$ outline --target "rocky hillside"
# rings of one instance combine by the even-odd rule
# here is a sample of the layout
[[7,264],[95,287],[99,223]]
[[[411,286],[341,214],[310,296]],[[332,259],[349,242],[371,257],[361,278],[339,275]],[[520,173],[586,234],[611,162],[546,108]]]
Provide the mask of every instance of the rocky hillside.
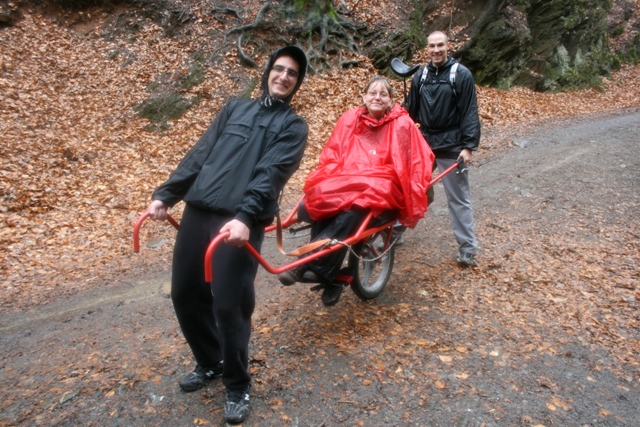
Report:
[[637,64],[640,45],[640,0],[569,0],[561,1],[529,0],[395,1],[298,1],[286,0],[257,2],[250,8],[245,3],[213,1],[204,6],[200,3],[180,0],[54,0],[39,2],[28,0],[0,0],[0,24],[12,25],[18,21],[27,6],[48,14],[56,14],[68,24],[84,25],[93,21],[92,15],[106,13],[113,18],[102,31],[105,37],[135,38],[138,31],[151,21],[162,28],[165,36],[176,39],[191,38],[195,27],[205,23],[200,17],[202,12],[222,25],[210,29],[205,38],[217,41],[214,56],[232,49],[236,50],[239,62],[248,67],[259,68],[258,57],[280,42],[300,44],[308,51],[311,73],[361,66],[363,62],[352,54],[364,54],[379,71],[390,75],[389,62],[394,56],[412,62],[415,54],[425,47],[427,33],[437,29],[449,33],[455,55],[472,70],[478,84],[506,89],[516,85],[540,91],[570,90],[595,86],[623,64]]
[[[640,2],[627,0],[567,0],[563,1],[525,0],[493,1],[468,1],[461,4],[451,18],[453,36],[463,43],[457,55],[473,71],[477,83],[495,86],[505,89],[517,85],[543,91],[598,86],[601,76],[607,76],[622,63],[637,63],[640,44]],[[442,19],[430,21],[437,26],[443,26]]]

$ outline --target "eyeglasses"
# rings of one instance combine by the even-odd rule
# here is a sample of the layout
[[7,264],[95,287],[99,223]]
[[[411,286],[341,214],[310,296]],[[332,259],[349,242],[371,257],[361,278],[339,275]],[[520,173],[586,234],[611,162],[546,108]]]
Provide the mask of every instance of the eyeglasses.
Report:
[[382,99],[388,98],[391,96],[386,92],[382,92],[370,91],[366,93],[366,95],[372,98],[374,98],[378,96]]
[[285,66],[281,65],[274,65],[271,69],[281,75],[284,71],[289,77],[297,79],[299,75],[299,73],[295,70],[291,68],[286,68]]

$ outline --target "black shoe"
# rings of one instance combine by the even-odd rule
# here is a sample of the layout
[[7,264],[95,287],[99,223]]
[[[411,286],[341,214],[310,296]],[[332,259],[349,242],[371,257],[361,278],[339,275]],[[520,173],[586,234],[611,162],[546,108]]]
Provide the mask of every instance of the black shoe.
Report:
[[205,368],[198,365],[195,370],[186,375],[180,382],[179,385],[181,389],[187,392],[195,391],[204,387],[209,382],[215,378],[222,376],[223,370],[223,365],[222,361],[212,368]]
[[394,226],[393,229],[392,238],[392,242],[397,246],[403,245],[405,243],[404,238],[404,234],[407,228],[408,227],[402,226]]
[[[404,245],[405,241],[403,236],[405,231],[406,231],[406,227],[402,226],[394,226],[393,229],[391,238],[390,245],[399,246]],[[375,246],[376,251],[381,252],[385,249],[386,239],[386,232],[381,234],[382,239],[376,241]]]
[[242,423],[247,417],[250,411],[250,397],[249,395],[250,387],[245,388],[247,389],[237,391],[231,390],[227,390],[226,402],[224,408],[224,420],[229,423],[234,424]]
[[290,286],[297,282],[312,283],[318,283],[321,279],[311,270],[302,271],[302,268],[295,268],[279,274],[278,278],[282,285],[286,286]]
[[475,264],[474,259],[474,254],[466,254],[463,253],[457,258],[457,262],[463,267],[469,267]]
[[338,303],[344,286],[340,283],[333,283],[335,284],[325,285],[321,298],[321,300],[325,306],[332,306]]
[[290,286],[297,282],[301,279],[302,273],[300,268],[293,268],[295,269],[288,270],[282,273],[278,274],[278,279],[283,286]]

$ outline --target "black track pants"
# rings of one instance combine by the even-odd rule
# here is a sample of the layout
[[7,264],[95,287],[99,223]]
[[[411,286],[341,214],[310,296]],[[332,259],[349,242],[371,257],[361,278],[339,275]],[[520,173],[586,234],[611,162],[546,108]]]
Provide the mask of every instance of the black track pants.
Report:
[[[251,318],[255,305],[254,281],[257,271],[258,263],[245,249],[221,243],[216,250],[213,259],[213,281],[211,285],[204,281],[204,259],[207,247],[222,226],[233,218],[197,209],[186,205],[176,240],[173,259],[171,296],[180,326],[198,364],[205,367],[214,366],[219,360],[224,360],[223,383],[228,390],[243,389],[251,383],[248,371],[248,351],[251,329]],[[264,234],[262,225],[252,228],[249,243],[260,252]]]

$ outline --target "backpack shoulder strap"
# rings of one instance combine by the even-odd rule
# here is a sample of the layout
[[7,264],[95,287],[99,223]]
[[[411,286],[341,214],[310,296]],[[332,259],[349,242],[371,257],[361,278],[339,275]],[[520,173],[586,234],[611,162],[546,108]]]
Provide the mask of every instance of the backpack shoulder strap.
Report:
[[458,61],[451,65],[450,74],[449,78],[454,97],[455,98],[457,97],[457,93],[455,87],[455,81],[457,70],[459,65]]
[[458,62],[453,63],[450,70],[450,83],[453,85],[455,82],[456,75],[459,64]]
[[[451,66],[449,79],[454,95],[455,98],[457,95],[455,88],[455,82],[457,71],[459,64],[460,63],[456,62]],[[428,74],[428,68],[426,64],[423,69],[422,75],[420,81],[420,87],[423,85],[427,78]]]
[[423,69],[422,75],[420,81],[420,87],[419,85],[420,89],[426,80],[428,73],[428,67],[426,64]]

